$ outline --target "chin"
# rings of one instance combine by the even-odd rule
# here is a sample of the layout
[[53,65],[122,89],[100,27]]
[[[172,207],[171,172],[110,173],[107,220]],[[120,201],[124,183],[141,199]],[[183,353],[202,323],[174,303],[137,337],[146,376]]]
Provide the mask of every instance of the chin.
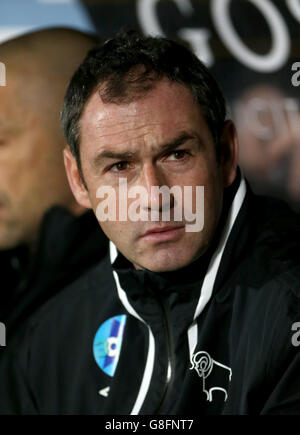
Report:
[[146,261],[140,266],[153,272],[169,272],[177,270],[182,268],[186,266],[192,262],[194,258],[180,258],[176,257],[178,258],[151,259],[148,261]]
[[158,272],[156,273],[165,272],[170,272],[175,271],[185,266],[178,265],[168,265],[164,266],[160,265],[156,267],[154,266],[147,267],[147,269],[153,272]]

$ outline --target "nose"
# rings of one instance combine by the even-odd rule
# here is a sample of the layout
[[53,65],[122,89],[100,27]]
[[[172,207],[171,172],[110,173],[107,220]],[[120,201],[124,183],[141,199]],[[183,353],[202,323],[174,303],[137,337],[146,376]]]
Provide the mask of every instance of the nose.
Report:
[[141,180],[143,184],[147,191],[147,198],[144,198],[143,203],[143,209],[149,211],[154,210],[152,211],[161,212],[166,209],[173,208],[174,204],[174,199],[173,195],[162,194],[162,186],[168,187],[163,171],[152,163],[144,165],[143,175]]

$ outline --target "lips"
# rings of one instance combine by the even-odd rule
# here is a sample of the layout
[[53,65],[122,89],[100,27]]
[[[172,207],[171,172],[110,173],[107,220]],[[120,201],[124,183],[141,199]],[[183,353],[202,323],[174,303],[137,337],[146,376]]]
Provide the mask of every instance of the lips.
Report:
[[147,231],[144,235],[145,236],[149,234],[155,233],[159,233],[168,231],[172,231],[177,229],[179,228],[183,228],[183,225],[179,226],[163,226],[155,227]]
[[152,228],[147,231],[142,237],[143,239],[154,242],[167,241],[175,240],[180,237],[185,227],[184,225],[178,226],[172,226],[168,225],[170,226],[161,226]]

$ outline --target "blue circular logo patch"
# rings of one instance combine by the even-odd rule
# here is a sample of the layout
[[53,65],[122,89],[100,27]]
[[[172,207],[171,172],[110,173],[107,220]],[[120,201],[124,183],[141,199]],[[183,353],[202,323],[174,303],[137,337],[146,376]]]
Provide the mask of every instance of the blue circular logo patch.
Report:
[[100,369],[113,378],[118,362],[122,344],[124,329],[127,316],[125,315],[119,315],[110,318],[103,323],[96,332],[93,343],[93,355]]

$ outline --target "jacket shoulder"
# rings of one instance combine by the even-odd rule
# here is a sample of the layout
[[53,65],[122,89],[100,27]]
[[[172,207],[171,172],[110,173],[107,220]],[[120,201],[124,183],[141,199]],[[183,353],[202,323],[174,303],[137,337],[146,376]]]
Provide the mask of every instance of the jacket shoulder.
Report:
[[92,267],[71,284],[61,290],[32,315],[27,324],[29,328],[33,327],[42,322],[53,321],[61,316],[65,316],[69,314],[82,312],[85,306],[92,306],[99,303],[101,306],[103,301],[115,286],[111,271],[109,257],[107,254],[98,264]]
[[265,273],[271,272],[274,276],[281,275],[290,281],[294,279],[294,283],[298,281],[299,275],[298,271],[300,262],[299,252],[300,248],[300,216],[296,213],[283,201],[267,197],[253,195],[251,202],[249,217],[253,231],[251,235],[253,240],[252,243],[252,249],[253,257],[260,261],[263,266]]

